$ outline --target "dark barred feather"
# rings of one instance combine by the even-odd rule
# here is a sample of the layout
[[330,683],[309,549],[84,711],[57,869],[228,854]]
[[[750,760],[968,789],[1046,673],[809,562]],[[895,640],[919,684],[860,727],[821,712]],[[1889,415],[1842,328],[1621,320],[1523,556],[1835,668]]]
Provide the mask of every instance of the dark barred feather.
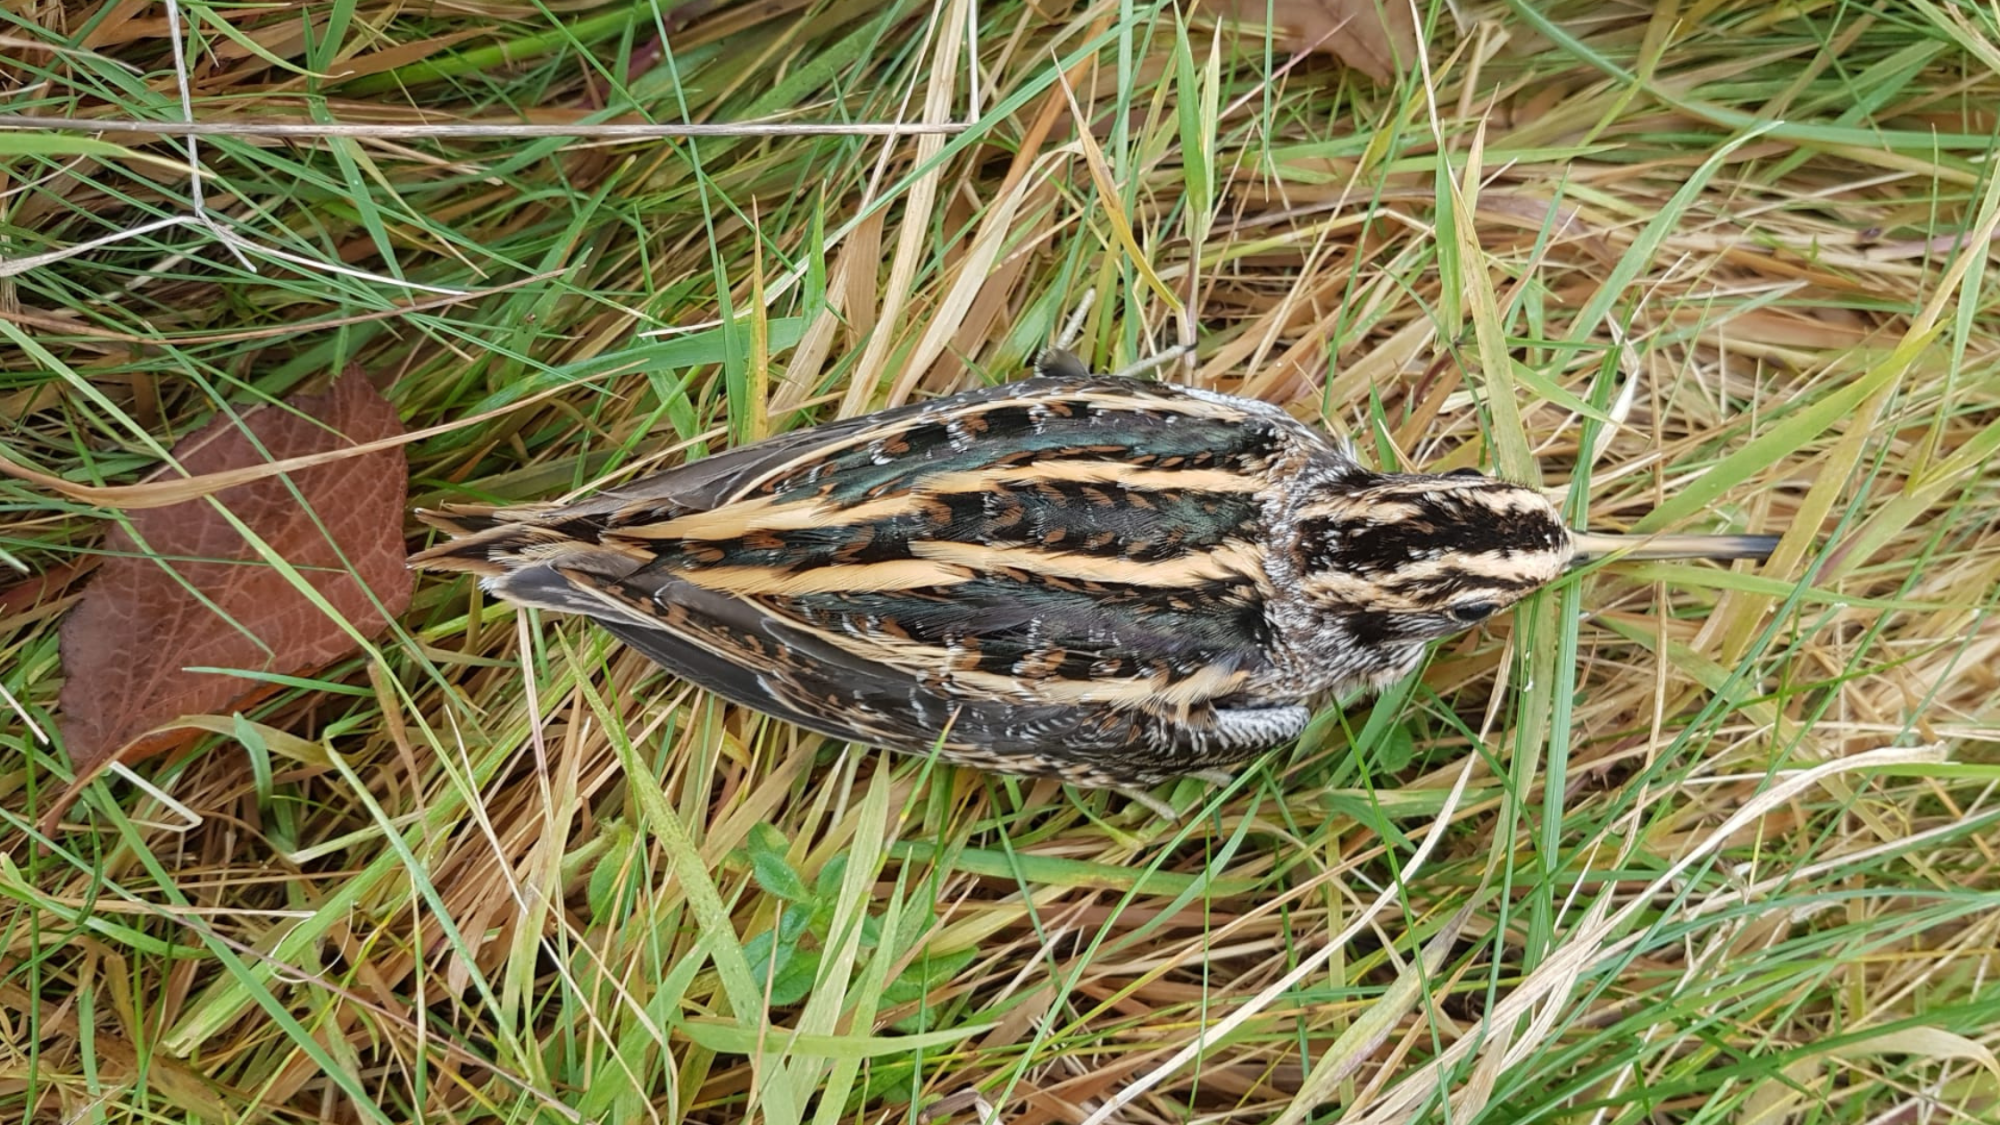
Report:
[[1370,474],[1317,432],[1268,404],[1175,386],[1088,374],[1061,354],[1043,368],[1065,372],[809,429],[646,478],[573,505],[492,509],[455,506],[422,518],[455,537],[413,558],[413,566],[478,573],[492,593],[520,604],[590,617],[679,677],[730,699],[827,735],[994,769],[1126,787],[1239,762],[1297,735],[1317,694],[1403,675],[1428,641],[1461,630],[1558,575],[1571,560],[1570,534],[1538,492],[1472,476]]

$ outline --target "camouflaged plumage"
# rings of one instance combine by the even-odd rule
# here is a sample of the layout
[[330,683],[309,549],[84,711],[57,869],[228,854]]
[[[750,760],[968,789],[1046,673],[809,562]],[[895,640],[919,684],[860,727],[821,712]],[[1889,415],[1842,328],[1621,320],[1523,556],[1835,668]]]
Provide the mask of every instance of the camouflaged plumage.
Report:
[[[652,476],[576,504],[420,513],[457,537],[413,558],[413,566],[478,573],[489,591],[511,602],[590,617],[679,677],[739,703],[831,736],[992,769],[1125,789],[1239,763],[1300,733],[1314,697],[1339,688],[1380,685],[1413,669],[1428,642],[1466,629],[1563,573],[1578,543],[1539,492],[1465,471],[1443,476],[1373,473],[1312,428],[1267,403],[1137,379],[1092,375],[1061,355],[1054,374],[808,429]],[[1756,554],[1703,539],[1702,555]]]

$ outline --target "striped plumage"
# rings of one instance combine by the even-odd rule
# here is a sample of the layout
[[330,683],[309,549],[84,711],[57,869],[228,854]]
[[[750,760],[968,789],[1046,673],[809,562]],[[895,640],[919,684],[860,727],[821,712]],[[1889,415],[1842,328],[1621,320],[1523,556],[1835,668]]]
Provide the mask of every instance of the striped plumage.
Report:
[[413,558],[413,566],[478,573],[489,591],[514,603],[588,616],[678,676],[724,697],[828,735],[992,769],[1126,789],[1241,762],[1298,734],[1315,696],[1345,687],[1382,684],[1412,670],[1429,641],[1462,631],[1563,573],[1578,542],[1540,493],[1466,471],[1443,476],[1372,473],[1319,433],[1267,403],[1135,379],[1092,375],[1060,354],[1058,373],[804,430],[649,477],[576,504],[420,513],[456,537]]

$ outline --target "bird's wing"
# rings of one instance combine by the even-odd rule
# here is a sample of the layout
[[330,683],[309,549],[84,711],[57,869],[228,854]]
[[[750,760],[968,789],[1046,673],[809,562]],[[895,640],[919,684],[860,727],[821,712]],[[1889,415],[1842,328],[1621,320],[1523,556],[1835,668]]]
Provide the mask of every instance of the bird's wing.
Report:
[[461,560],[503,598],[594,617],[671,670],[728,697],[826,732],[911,749],[941,732],[950,713],[954,743],[995,747],[1065,728],[1077,739],[1137,737],[1131,729],[1103,732],[1134,713],[1198,727],[1214,706],[1240,702],[1270,658],[1264,549],[1274,494],[1300,465],[1329,449],[1317,433],[1266,404],[1137,380],[1069,374],[1037,378],[817,428],[670,471],[567,508],[494,513],[467,538],[434,550],[425,561]]
[[806,729],[840,739],[914,753],[937,752],[948,761],[1018,773],[1041,774],[1089,785],[1140,785],[1245,759],[1298,734],[1307,712],[1298,706],[1197,707],[1187,715],[1169,716],[1103,704],[1038,703],[955,692],[941,675],[911,675],[861,658],[820,636],[734,597],[672,582],[648,598],[634,599],[630,590],[586,572],[536,568],[521,574],[524,583],[549,583],[540,593],[518,584],[509,593],[590,616],[620,640],[684,681]]
[[[533,503],[514,505],[452,504],[416,512],[420,520],[455,537],[413,557],[410,564],[421,569],[497,574],[492,562],[525,546],[523,532],[532,529],[557,529],[564,535],[587,536],[622,525],[726,507],[762,481],[784,475],[786,468],[812,464],[857,445],[865,446],[882,435],[899,433],[921,418],[947,415],[955,409],[998,397],[1033,399],[1039,393],[1060,386],[1102,383],[1101,376],[1060,375],[1006,384],[815,426],[712,455],[631,481],[570,504]],[[547,538],[530,534],[527,539],[544,543]]]

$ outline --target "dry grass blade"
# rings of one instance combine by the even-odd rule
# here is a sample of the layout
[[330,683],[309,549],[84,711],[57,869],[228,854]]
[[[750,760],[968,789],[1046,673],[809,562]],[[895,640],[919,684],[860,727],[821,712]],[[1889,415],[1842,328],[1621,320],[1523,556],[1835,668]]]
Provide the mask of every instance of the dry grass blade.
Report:
[[[2000,19],[1964,0],[1868,5],[1317,2],[1215,7],[937,0],[736,5],[481,0],[181,9],[115,2],[19,6],[4,38],[10,115],[79,119],[49,131],[0,120],[0,200],[0,822],[30,840],[70,773],[48,733],[102,677],[63,659],[63,624],[95,569],[187,567],[148,523],[379,458],[407,458],[414,506],[558,499],[879,405],[1011,378],[1094,290],[1080,350],[1113,367],[1177,338],[1197,353],[1167,377],[1265,398],[1347,439],[1370,464],[1532,478],[1594,532],[1783,534],[1770,563],[1613,562],[1581,571],[1522,613],[1453,640],[1380,700],[1323,700],[1305,736],[1225,786],[1161,788],[1176,822],[1108,796],[844,747],[702,695],[589,626],[498,605],[471,579],[426,577],[369,660],[258,675],[268,697],[203,701],[188,728],[228,749],[135,761],[130,783],[0,860],[0,1120],[507,1121],[894,1125],[928,1112],[996,1123],[1488,1120],[1852,1125],[2000,1119],[2000,804],[2000,317],[1994,298]],[[209,420],[288,400],[351,363],[366,369],[406,431],[151,474]],[[307,589],[333,565],[285,537],[247,554],[231,528],[229,565],[261,590]],[[124,647],[178,668],[195,631]],[[382,618],[343,604],[302,615],[363,633]],[[415,522],[388,521],[389,547],[427,547]],[[263,650],[197,658],[264,669]]]
[[[1238,1026],[1255,1017],[1342,951],[1344,944],[1366,928],[1395,901],[1397,887],[1387,887],[1342,932],[1334,936],[1284,976],[1244,1002],[1239,1010],[1203,1029],[1199,1037],[1162,1066],[1113,1097],[1084,1121],[1084,1125],[1102,1125],[1115,1119],[1123,1109],[1173,1073],[1202,1055],[1211,1043],[1222,1039]],[[1461,770],[1428,834],[1399,876],[1403,878],[1419,878],[1424,865],[1452,819],[1471,775],[1470,762]]]
[[[1889,749],[1868,752],[1796,773],[1758,794],[1687,851],[1640,894],[1615,911],[1599,911],[1566,942],[1562,950],[1506,996],[1487,1017],[1487,1024],[1504,1030],[1510,1021],[1545,1005],[1571,990],[1583,972],[1630,949],[1636,938],[1618,937],[1657,896],[1671,887],[1680,876],[1722,848],[1733,836],[1801,793],[1844,773],[1932,764],[1943,760],[1938,748],[1928,747],[1915,750]],[[1439,1090],[1439,1079],[1458,1058],[1483,1053],[1498,1058],[1497,1067],[1520,1061],[1509,1050],[1533,1044],[1517,1044],[1504,1034],[1489,1039],[1474,1027],[1435,1062],[1411,1076],[1375,1105],[1354,1107],[1343,1120],[1360,1125],[1384,1125],[1405,1120]],[[1462,1093],[1454,1098],[1456,1113],[1478,1112],[1483,1105],[1465,1105]]]

